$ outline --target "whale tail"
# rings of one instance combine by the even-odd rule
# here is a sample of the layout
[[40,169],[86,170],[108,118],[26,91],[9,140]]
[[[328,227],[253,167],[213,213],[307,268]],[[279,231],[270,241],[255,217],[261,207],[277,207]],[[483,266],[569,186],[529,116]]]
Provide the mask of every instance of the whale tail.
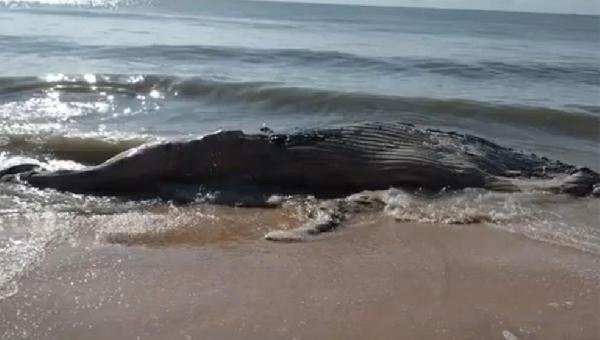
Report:
[[21,164],[13,166],[0,170],[0,181],[7,181],[11,179],[16,175],[35,171],[41,167],[37,164],[29,163],[24,163],[26,164]]

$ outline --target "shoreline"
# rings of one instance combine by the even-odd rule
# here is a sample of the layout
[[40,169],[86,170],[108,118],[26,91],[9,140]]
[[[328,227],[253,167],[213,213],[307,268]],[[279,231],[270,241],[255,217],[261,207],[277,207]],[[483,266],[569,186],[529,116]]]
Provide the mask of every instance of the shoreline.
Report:
[[482,225],[432,225],[397,222],[388,217],[368,216],[314,241],[290,244],[272,243],[252,236],[243,240],[214,239],[212,243],[195,240],[185,233],[171,235],[167,242],[159,245],[151,237],[146,244],[140,238],[132,247],[97,241],[97,235],[79,235],[77,241],[60,244],[33,270],[22,278],[18,294],[0,302],[0,337],[8,339],[31,338],[58,339],[76,338],[95,339],[196,339],[366,339],[426,338],[431,339],[513,339],[591,339],[600,334],[600,257],[568,248],[544,243]]

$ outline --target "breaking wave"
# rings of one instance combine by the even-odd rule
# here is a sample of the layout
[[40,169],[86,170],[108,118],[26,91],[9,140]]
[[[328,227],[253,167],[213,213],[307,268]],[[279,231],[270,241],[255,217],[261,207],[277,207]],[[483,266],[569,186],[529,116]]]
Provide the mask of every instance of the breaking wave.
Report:
[[542,107],[507,105],[460,99],[444,99],[373,94],[365,92],[348,92],[313,88],[288,86],[272,82],[231,82],[210,80],[196,77],[184,78],[174,76],[89,74],[73,76],[52,75],[44,79],[33,77],[0,77],[0,97],[5,96],[30,97],[36,94],[51,91],[73,94],[103,93],[131,96],[146,95],[154,98],[177,97],[200,101],[207,105],[226,106],[234,106],[258,110],[262,112],[303,113],[310,114],[334,112],[347,113],[382,113],[401,114],[417,123],[425,123],[435,117],[479,119],[554,131],[579,137],[597,139],[600,133],[600,116],[594,113],[599,109],[594,107],[574,107],[570,110]]
[[[90,136],[81,136],[39,135],[24,135],[17,134],[0,136],[0,147],[10,153],[17,154],[35,155],[39,158],[41,156],[49,156],[53,158],[69,160],[79,163],[88,164],[98,164],[125,150],[135,147],[147,141],[146,139],[138,138],[134,138],[113,140],[99,136],[94,137]],[[15,165],[7,163],[6,156],[2,157],[3,153],[0,151],[0,164],[4,167]]]

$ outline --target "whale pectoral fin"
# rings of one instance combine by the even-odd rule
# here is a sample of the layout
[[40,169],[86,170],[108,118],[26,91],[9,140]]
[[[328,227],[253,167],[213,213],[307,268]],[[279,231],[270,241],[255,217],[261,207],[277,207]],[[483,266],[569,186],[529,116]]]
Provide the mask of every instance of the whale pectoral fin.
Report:
[[302,227],[290,230],[279,230],[273,231],[268,233],[264,236],[265,240],[279,242],[300,242],[307,241],[309,234],[304,231]]
[[312,220],[295,229],[287,230],[277,230],[268,233],[264,236],[266,240],[282,242],[296,242],[307,241],[310,237],[315,236],[321,233],[330,231],[336,228],[342,221],[330,216],[324,216],[324,217]]
[[376,192],[365,191],[354,194],[342,199],[336,199],[323,202],[317,209],[312,212],[312,218],[301,226],[297,228],[288,230],[277,230],[268,233],[264,236],[266,240],[284,242],[296,242],[307,241],[322,233],[333,231],[339,226],[357,213],[374,211],[383,209],[385,205],[381,197],[382,192]]
[[268,233],[264,236],[266,240],[282,242],[296,242],[307,241],[312,237],[322,233],[331,231],[337,227],[348,218],[347,212],[345,206],[345,202],[337,200],[333,202],[329,202],[319,207],[314,214],[314,217],[298,228],[287,230],[277,230]]

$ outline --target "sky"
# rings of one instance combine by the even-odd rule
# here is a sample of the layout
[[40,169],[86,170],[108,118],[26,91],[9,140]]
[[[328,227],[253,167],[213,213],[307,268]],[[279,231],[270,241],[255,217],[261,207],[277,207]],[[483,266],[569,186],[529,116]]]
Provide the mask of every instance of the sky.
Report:
[[368,5],[391,6],[424,7],[449,8],[471,9],[494,10],[516,11],[537,12],[591,14],[600,14],[600,0],[271,0],[275,1],[302,2],[325,3],[339,3]]

